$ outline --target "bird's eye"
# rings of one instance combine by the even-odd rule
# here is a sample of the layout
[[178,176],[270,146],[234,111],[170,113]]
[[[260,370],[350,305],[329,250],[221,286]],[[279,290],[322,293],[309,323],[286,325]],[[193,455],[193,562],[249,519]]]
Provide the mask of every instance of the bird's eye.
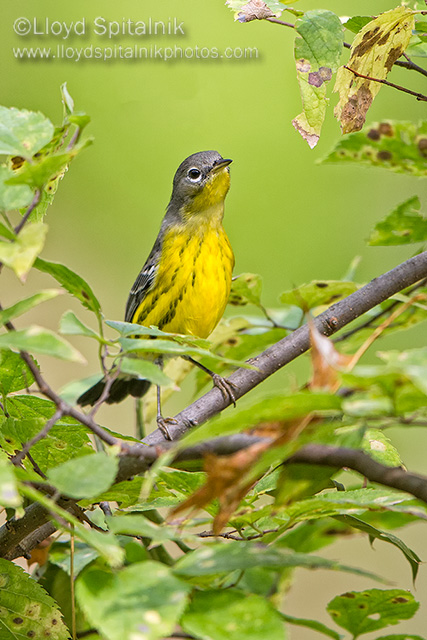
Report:
[[192,180],[197,180],[200,178],[201,174],[200,170],[196,168],[191,168],[188,172],[188,177]]

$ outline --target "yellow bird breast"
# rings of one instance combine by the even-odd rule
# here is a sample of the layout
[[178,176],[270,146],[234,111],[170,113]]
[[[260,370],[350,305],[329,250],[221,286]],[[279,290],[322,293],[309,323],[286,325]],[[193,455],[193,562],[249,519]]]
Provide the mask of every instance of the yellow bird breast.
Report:
[[164,331],[194,335],[205,339],[210,335],[222,316],[229,297],[234,260],[234,256],[227,236],[221,225],[209,226],[201,233],[193,233],[187,228],[178,231],[176,227],[165,234],[159,268],[153,288],[147,295],[136,312],[133,321],[148,326],[155,325]]

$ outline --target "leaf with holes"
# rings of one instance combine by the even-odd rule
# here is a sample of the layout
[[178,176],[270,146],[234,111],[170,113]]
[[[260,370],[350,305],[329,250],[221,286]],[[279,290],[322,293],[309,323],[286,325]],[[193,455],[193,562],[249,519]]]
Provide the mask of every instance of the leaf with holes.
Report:
[[17,352],[2,350],[0,353],[0,394],[5,395],[23,389],[30,387],[33,381],[33,377],[26,364]]
[[[366,78],[374,78],[378,80],[384,80],[398,58],[403,54],[409,43],[414,25],[414,12],[409,7],[400,6],[380,15],[365,25],[356,36],[351,47],[351,54],[348,64],[338,70],[334,91],[339,92],[339,102],[335,109],[335,114],[341,125],[342,133],[348,133],[360,130],[363,126],[367,112],[382,85]],[[357,77],[352,70],[367,77]]]
[[398,623],[402,620],[411,619],[420,606],[410,592],[398,589],[387,590],[372,589],[359,592],[354,591],[348,592],[334,598],[327,606],[327,611],[336,624],[352,633],[356,637],[362,634],[381,629]]
[[251,303],[259,307],[261,304],[260,300],[262,289],[262,279],[259,275],[251,273],[243,273],[233,279],[228,304],[239,306],[244,306],[249,303]]
[[361,132],[351,134],[341,139],[332,151],[321,162],[326,163],[358,163],[365,166],[380,167],[398,173],[404,173],[415,176],[427,176],[427,120],[417,125],[411,122],[385,121],[378,123],[374,123]]
[[343,30],[340,20],[333,12],[321,9],[306,12],[296,23],[296,30],[299,34],[296,38],[294,51],[298,81],[302,98],[303,112],[294,118],[292,124],[307,142],[310,148],[314,148],[318,142],[326,112],[327,102],[326,93],[327,85],[339,66],[343,45]]
[[330,280],[316,280],[298,287],[290,291],[285,292],[281,294],[280,299],[282,303],[298,306],[305,310],[311,309],[320,306],[328,306],[349,295],[358,289],[358,285],[353,282],[349,282]]
[[4,640],[14,640],[18,638],[32,638],[36,639],[48,637],[52,640],[67,640],[71,636],[64,623],[60,612],[55,602],[39,584],[27,573],[20,567],[7,560],[0,559],[0,637]]

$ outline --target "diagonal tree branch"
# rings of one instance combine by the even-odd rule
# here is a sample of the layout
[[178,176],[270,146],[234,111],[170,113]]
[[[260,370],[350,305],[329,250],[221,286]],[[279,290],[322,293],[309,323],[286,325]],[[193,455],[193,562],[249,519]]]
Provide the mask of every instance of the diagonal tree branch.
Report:
[[[314,324],[323,335],[331,335],[391,296],[427,277],[427,252],[423,252],[375,279],[351,295],[330,307],[314,319]],[[350,450],[331,458],[332,451],[329,447],[323,458],[319,449],[303,460],[301,451],[291,461],[296,462],[302,461],[332,466],[353,468],[375,482],[407,491],[419,498],[427,501],[427,479],[398,469],[391,472],[389,467],[369,465],[370,458],[361,452]],[[250,361],[256,366],[257,370],[239,369],[229,377],[237,387],[236,397],[240,398],[281,368],[308,350],[310,346],[309,327],[304,325]],[[54,531],[55,527],[49,523],[49,516],[45,509],[37,504],[32,504],[21,519],[4,525],[0,530],[0,556],[11,559],[31,549]],[[122,443],[122,453],[117,481],[125,480],[138,473],[143,473],[160,455],[174,444],[166,443],[158,428],[140,444],[130,446],[126,443]],[[175,417],[178,423],[168,426],[175,439],[187,431],[189,422],[200,424],[222,411],[229,405],[218,389],[214,388]],[[175,460],[189,459],[185,456],[201,457],[208,451],[221,455],[233,453],[256,442],[253,437],[243,434],[239,434],[180,452]],[[93,429],[94,420],[87,424],[87,416],[82,420],[79,411],[67,407],[67,413]],[[53,390],[44,388],[44,382],[37,369],[34,373],[43,393],[53,394]],[[64,508],[75,509],[76,503],[70,500]],[[56,394],[50,399],[62,401]]]
[[[282,464],[307,464],[327,466],[337,470],[344,468],[352,469],[365,477],[370,481],[405,492],[427,503],[427,477],[409,472],[401,467],[388,467],[374,460],[367,454],[360,450],[313,444],[305,446]],[[14,519],[0,529],[0,556],[12,560],[22,555],[27,555],[30,550],[55,531],[55,525],[49,521],[49,514],[43,507],[34,503],[27,508],[25,516],[19,520]],[[219,438],[187,448],[177,453],[173,462],[202,459],[208,453],[219,455],[229,455],[263,441],[273,440],[245,434],[237,434],[231,436]],[[134,474],[147,470],[161,455],[175,446],[173,443],[164,441],[162,447],[135,445],[130,454],[122,456],[117,481],[129,478],[129,470]],[[61,507],[74,512],[79,509],[75,501],[62,499]]]
[[[323,335],[332,335],[351,322],[393,295],[427,277],[427,250],[410,259],[372,281],[346,298],[336,303],[314,319],[314,324]],[[310,338],[308,325],[304,325],[290,334],[250,361],[258,370],[239,369],[228,378],[237,386],[235,393],[237,399],[246,394],[270,376],[310,348]],[[178,423],[167,426],[173,439],[177,439],[189,429],[189,424],[200,424],[217,414],[230,405],[230,401],[225,399],[219,390],[214,388],[174,417]],[[161,432],[157,429],[142,441],[146,444],[160,444],[164,441]]]

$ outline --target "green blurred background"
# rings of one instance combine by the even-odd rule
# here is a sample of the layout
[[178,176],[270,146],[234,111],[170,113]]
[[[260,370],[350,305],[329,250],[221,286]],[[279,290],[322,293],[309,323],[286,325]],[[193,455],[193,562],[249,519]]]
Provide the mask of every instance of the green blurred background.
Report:
[[[411,255],[407,248],[367,248],[364,243],[375,222],[408,197],[425,193],[425,186],[416,178],[348,165],[320,165],[315,162],[326,155],[341,134],[332,113],[336,98],[330,87],[331,104],[317,149],[311,151],[290,122],[302,110],[293,59],[293,30],[274,24],[257,22],[241,25],[221,0],[162,0],[154,4],[145,1],[75,0],[71,3],[22,0],[18,3],[3,3],[0,30],[1,104],[42,111],[57,124],[62,118],[59,87],[65,80],[77,106],[93,117],[87,132],[95,137],[95,144],[78,157],[63,180],[47,219],[50,231],[43,258],[64,263],[87,279],[100,299],[107,318],[122,319],[128,291],[151,248],[170,194],[173,173],[183,158],[199,150],[214,149],[234,160],[231,170],[232,187],[227,199],[225,225],[236,255],[235,273],[250,271],[264,276],[264,304],[273,307],[282,290],[313,279],[341,278],[355,255],[363,257],[356,277],[361,283],[398,264]],[[114,60],[20,60],[13,57],[13,47],[57,47],[77,47],[122,45],[236,48],[257,47],[257,59]],[[84,19],[90,32],[98,15],[109,21],[178,19],[186,35],[106,38],[88,33],[85,37],[19,36],[13,32],[13,22],[20,16],[37,20],[41,30],[46,19],[69,22]],[[320,573],[302,575],[290,595],[286,609],[291,615],[318,616],[328,600],[340,590],[372,587],[364,579]],[[325,553],[334,557],[357,554],[357,560],[399,582],[399,586],[410,587],[410,571],[396,551],[379,545],[375,555],[369,549],[367,540],[341,543]],[[426,113],[424,104],[384,86],[368,115],[368,122],[386,118],[419,120]],[[96,349],[82,339],[74,342],[89,359],[87,368],[42,359],[43,370],[56,388],[71,380],[91,374],[97,369]],[[394,7],[386,1],[332,1],[298,3],[300,9],[326,8],[342,15],[371,15]],[[426,438],[421,430],[411,429],[409,435],[395,430],[393,437],[410,469],[424,471]],[[35,322],[57,329],[60,314],[71,307],[88,323],[91,316],[64,296],[37,309],[17,324]],[[2,273],[1,298],[5,305],[41,287],[56,286],[45,276],[31,273],[24,289],[14,276]],[[118,431],[129,432],[133,416],[130,402],[100,412],[103,422]],[[308,360],[302,360],[264,385],[268,390],[304,380]],[[425,327],[382,341],[381,349],[421,345],[425,338]],[[395,68],[391,80],[422,92],[422,76]],[[420,531],[413,527],[404,538],[423,556]],[[427,601],[427,572],[421,569],[417,597]],[[412,632],[424,632],[423,612],[416,621],[397,627]],[[178,393],[168,406],[169,414],[182,407],[188,398]],[[317,635],[294,628],[291,638],[305,640]]]

